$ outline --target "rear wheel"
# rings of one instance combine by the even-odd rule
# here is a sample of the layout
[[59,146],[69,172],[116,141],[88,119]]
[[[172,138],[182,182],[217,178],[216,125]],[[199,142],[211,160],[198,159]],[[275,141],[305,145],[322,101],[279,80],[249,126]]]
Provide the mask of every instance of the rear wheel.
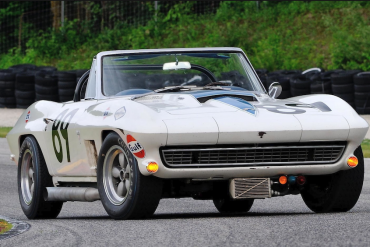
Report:
[[124,219],[145,218],[153,215],[160,201],[162,193],[162,180],[153,176],[144,176],[140,173],[137,162],[121,138],[115,133],[110,133],[104,141],[99,155],[97,175],[98,183],[98,188],[102,204],[109,216],[115,219]]
[[364,161],[361,147],[358,147],[353,154],[358,158],[359,163],[356,167],[349,170],[340,171],[334,174],[317,176],[307,176],[307,186],[301,191],[301,195],[306,205],[313,211],[317,213],[336,212],[345,212],[354,207],[358,200],[362,189],[364,177]]
[[18,167],[18,186],[19,198],[22,210],[29,219],[48,218],[56,218],[60,212],[64,202],[49,202],[44,200],[43,193],[46,187],[53,187],[52,178],[47,169],[45,161],[40,148],[35,138],[31,136],[27,136],[24,140],[20,149],[20,153]]

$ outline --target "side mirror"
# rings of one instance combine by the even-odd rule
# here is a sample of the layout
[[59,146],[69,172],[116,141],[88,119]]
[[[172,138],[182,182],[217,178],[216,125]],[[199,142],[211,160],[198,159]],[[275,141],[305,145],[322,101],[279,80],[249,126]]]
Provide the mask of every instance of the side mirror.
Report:
[[277,82],[273,82],[269,87],[268,93],[270,97],[275,99],[281,94],[282,90],[282,86]]

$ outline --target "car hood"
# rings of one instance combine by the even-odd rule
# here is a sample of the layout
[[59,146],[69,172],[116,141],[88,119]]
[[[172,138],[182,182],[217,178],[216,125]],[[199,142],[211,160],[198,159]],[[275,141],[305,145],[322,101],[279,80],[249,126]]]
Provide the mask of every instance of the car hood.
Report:
[[325,95],[321,101],[319,96],[315,102],[305,103],[301,98],[293,98],[285,100],[272,99],[266,95],[244,91],[208,90],[202,91],[158,94],[145,96],[134,100],[138,103],[146,106],[160,115],[167,128],[168,134],[167,145],[185,145],[190,143],[207,144],[253,143],[327,141],[346,141],[350,131],[350,125],[342,112],[334,110],[324,102]]

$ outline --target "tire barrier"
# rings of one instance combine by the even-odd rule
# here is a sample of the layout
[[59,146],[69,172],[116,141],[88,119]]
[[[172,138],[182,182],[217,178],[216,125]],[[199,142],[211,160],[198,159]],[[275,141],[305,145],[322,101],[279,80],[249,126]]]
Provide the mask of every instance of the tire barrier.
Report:
[[[363,72],[360,70],[333,70],[325,71],[321,68],[311,68],[304,71],[296,70],[279,70],[270,72],[266,69],[255,69],[255,71],[267,91],[272,82],[279,82],[282,87],[282,92],[278,99],[282,99],[309,94],[332,94],[343,99],[347,102],[360,114],[370,114],[370,72]],[[26,108],[34,102],[40,100],[46,100],[60,102],[64,102],[72,100],[77,82],[87,69],[74,70],[68,71],[57,71],[56,67],[48,66],[37,66],[30,64],[22,64],[12,66],[7,69],[0,69],[0,108],[4,107],[9,108]],[[154,89],[161,87],[179,85],[195,85],[202,86],[205,79],[201,75],[191,74],[184,75],[184,78],[180,79],[172,75],[166,75],[164,84],[155,79],[157,75],[153,75],[151,78],[145,77],[141,74],[133,74],[124,78],[126,85],[122,90],[140,87],[145,87],[149,89]],[[221,72],[221,81],[227,83],[231,77],[234,82],[234,86],[243,85],[246,79],[237,71]]]

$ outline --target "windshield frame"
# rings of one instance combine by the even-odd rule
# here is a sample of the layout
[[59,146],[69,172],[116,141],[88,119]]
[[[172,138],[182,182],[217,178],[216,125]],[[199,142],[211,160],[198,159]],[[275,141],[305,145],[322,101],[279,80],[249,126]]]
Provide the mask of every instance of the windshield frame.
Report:
[[246,73],[251,77],[252,83],[258,83],[262,91],[250,91],[264,94],[268,94],[266,90],[259,78],[255,70],[243,50],[239,48],[182,48],[176,48],[174,49],[159,49],[137,50],[126,50],[118,51],[102,52],[97,55],[98,64],[97,65],[100,69],[99,73],[97,73],[97,79],[100,78],[100,83],[97,82],[96,86],[100,85],[100,89],[96,90],[100,93],[97,96],[98,99],[104,99],[116,97],[124,97],[122,96],[116,96],[114,95],[110,96],[106,96],[103,91],[103,58],[111,56],[123,56],[144,55],[167,54],[192,53],[231,53],[240,54],[245,60],[240,61],[244,68]]

